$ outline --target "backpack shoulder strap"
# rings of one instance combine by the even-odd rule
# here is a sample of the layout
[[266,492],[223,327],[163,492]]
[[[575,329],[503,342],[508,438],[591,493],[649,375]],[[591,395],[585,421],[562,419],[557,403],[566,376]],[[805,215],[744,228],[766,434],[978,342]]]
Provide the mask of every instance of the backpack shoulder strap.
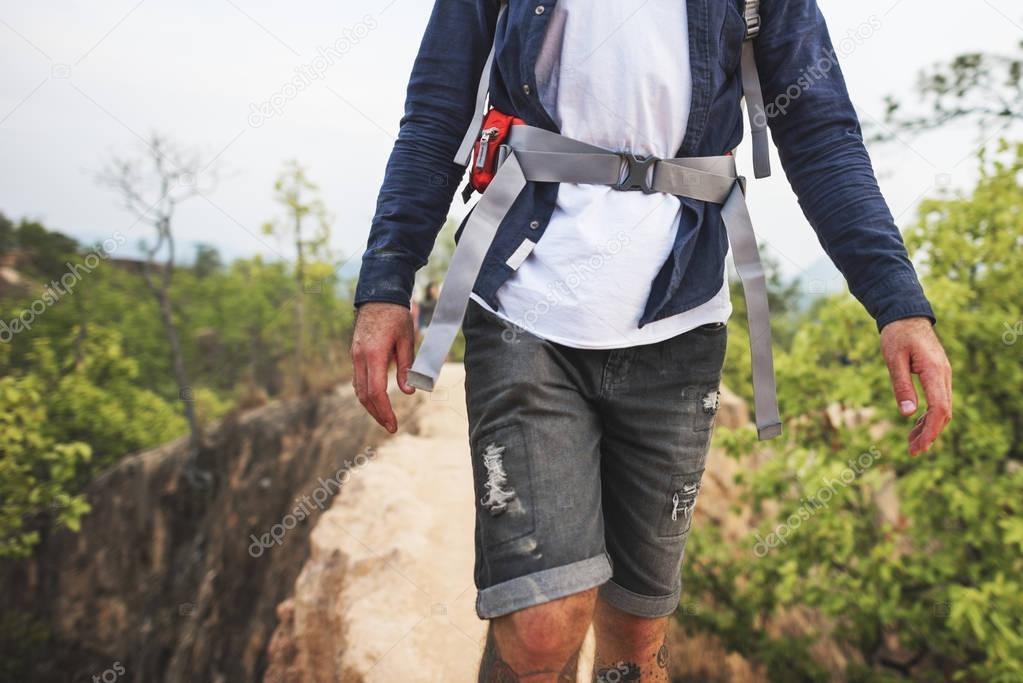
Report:
[[[752,136],[754,177],[761,178],[771,174],[766,111],[764,105],[761,85],[754,55],[753,41],[760,31],[759,0],[745,0],[744,14],[746,31],[741,58],[741,76]],[[454,159],[455,163],[466,167],[483,121],[496,47],[496,38],[481,73],[477,89],[474,113]],[[507,5],[506,0],[501,0],[498,25]]]
[[767,128],[767,118],[760,81],[753,48],[753,41],[759,33],[761,25],[759,11],[760,0],[745,0],[744,15],[746,26],[746,32],[741,55],[741,75],[744,94],[750,125],[753,150],[753,161],[754,177],[759,178],[771,176],[768,133]]
[[[467,165],[485,116],[486,106],[496,48],[496,35],[486,61],[483,67],[477,89],[474,113],[461,144],[454,158],[454,162],[463,167]],[[507,7],[507,0],[500,0],[500,8],[496,26],[500,25],[501,18]]]

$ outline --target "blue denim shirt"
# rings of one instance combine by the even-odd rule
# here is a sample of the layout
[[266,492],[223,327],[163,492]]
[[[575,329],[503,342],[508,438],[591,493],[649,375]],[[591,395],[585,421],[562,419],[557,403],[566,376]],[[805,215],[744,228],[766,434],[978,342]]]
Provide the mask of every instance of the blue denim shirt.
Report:
[[[355,304],[378,301],[409,305],[415,272],[425,264],[465,169],[451,161],[472,118],[477,83],[495,35],[497,51],[490,92],[492,105],[537,127],[559,130],[539,101],[534,66],[555,0],[511,0],[499,26],[497,0],[437,0],[412,70],[399,134],[388,162],[356,290]],[[754,44],[771,131],[785,172],[807,218],[825,250],[847,280],[850,290],[880,326],[899,318],[934,315],[920,285],[890,211],[879,190],[829,34],[815,0],[761,0],[761,31]],[[739,64],[745,29],[741,0],[686,0],[689,19],[692,101],[686,134],[676,156],[719,156],[736,147],[743,134]],[[718,205],[682,197],[683,213],[672,254],[656,275],[639,325],[688,310],[709,300],[720,288],[728,242]],[[505,262],[524,239],[540,240],[557,201],[558,183],[530,183],[502,222],[473,290],[495,308],[501,306],[495,292],[514,272]]]

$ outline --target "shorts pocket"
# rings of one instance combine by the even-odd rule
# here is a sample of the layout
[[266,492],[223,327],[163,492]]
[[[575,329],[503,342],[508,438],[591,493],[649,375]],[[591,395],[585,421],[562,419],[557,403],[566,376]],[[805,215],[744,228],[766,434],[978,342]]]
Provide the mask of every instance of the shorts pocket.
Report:
[[484,547],[493,548],[532,534],[535,529],[530,457],[521,424],[510,423],[485,430],[473,439],[472,454],[478,531]]
[[697,470],[672,476],[670,488],[666,492],[659,528],[659,536],[664,537],[677,537],[685,534],[690,530],[697,497],[699,493],[704,469]]

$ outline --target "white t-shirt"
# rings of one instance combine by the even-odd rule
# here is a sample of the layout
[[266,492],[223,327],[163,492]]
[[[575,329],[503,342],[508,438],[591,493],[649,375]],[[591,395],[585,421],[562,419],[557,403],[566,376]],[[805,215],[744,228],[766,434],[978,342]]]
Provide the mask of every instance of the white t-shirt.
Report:
[[[541,241],[497,292],[501,308],[495,314],[538,336],[570,347],[597,349],[622,348],[661,341],[707,323],[726,321],[731,313],[727,276],[713,299],[688,311],[638,327],[654,278],[671,256],[681,214],[681,202],[673,195],[615,190],[605,186],[561,184],[552,218]],[[541,102],[566,136],[610,149],[664,157],[673,157],[682,143],[690,110],[691,84],[686,3],[675,0],[621,0],[598,4],[590,0],[559,0],[553,11],[535,69]],[[474,294],[473,299],[490,310],[486,303]]]

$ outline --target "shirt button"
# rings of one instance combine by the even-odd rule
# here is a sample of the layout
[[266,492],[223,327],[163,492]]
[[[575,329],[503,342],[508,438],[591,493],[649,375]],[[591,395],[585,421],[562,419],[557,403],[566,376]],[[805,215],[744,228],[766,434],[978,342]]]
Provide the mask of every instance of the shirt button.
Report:
[[522,89],[525,95],[527,95],[527,96],[531,94],[531,89],[529,85],[527,84],[523,84]]
[[543,5],[538,5],[535,9],[535,14],[538,15],[542,15],[545,11],[545,9]]
[[532,220],[529,224],[530,229],[535,230],[539,229],[541,223],[537,220]]

